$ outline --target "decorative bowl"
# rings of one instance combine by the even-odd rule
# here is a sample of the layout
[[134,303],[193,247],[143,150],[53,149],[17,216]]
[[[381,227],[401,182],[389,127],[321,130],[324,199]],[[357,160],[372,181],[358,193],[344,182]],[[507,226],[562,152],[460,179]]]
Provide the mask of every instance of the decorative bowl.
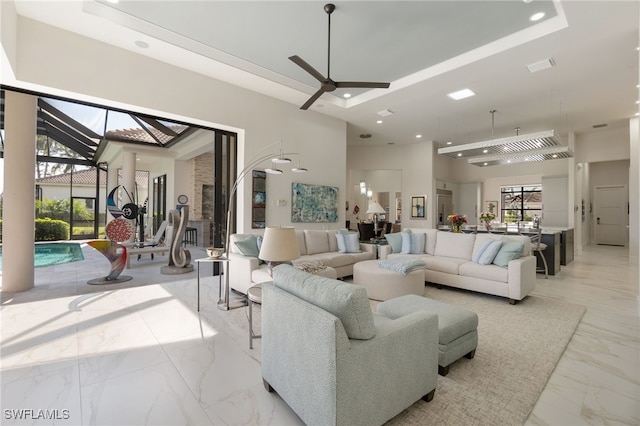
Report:
[[218,248],[210,247],[206,249],[207,255],[211,258],[219,258],[224,252],[225,251],[221,248]]

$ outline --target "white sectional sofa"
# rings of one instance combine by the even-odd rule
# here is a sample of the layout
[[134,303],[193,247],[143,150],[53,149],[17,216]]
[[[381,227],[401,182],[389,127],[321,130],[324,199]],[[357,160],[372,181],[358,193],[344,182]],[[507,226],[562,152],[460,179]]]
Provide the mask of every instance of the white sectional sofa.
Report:
[[[318,261],[324,265],[335,269],[338,278],[349,276],[353,275],[353,265],[359,261],[376,259],[375,246],[370,244],[360,244],[360,252],[348,253],[339,253],[336,236],[337,230],[295,230],[301,257],[293,261],[294,265],[301,262]],[[255,284],[272,281],[272,277],[269,275],[267,265],[261,262],[257,257],[243,255],[235,243],[249,238],[252,234],[233,234],[230,238],[230,250],[228,268],[230,288],[246,295],[248,288]]]
[[[402,230],[415,234],[425,234],[426,240],[421,253],[410,254],[399,252],[394,252],[391,245],[379,246],[379,255],[381,259],[391,259],[401,256],[418,256],[426,262],[425,281],[504,297],[508,298],[512,304],[524,298],[534,289],[536,281],[536,258],[530,253],[530,241],[528,237],[516,235],[477,234],[454,233],[425,228],[409,228]],[[522,251],[519,258],[508,261],[508,267],[503,267],[492,264],[482,265],[472,260],[488,239],[497,240],[522,242]]]

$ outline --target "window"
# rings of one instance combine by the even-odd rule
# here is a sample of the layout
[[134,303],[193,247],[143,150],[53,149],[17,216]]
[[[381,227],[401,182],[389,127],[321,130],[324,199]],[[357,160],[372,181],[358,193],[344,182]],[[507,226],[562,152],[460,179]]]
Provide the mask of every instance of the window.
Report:
[[511,223],[523,221],[533,221],[534,217],[542,215],[542,187],[538,185],[531,185],[529,186],[509,186],[501,188],[501,222]]

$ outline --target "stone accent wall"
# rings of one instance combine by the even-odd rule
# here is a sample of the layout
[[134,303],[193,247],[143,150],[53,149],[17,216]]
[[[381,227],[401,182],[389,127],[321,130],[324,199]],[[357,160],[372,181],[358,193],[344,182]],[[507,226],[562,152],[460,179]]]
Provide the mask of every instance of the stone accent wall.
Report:
[[214,181],[214,172],[213,168],[214,164],[214,153],[206,153],[198,156],[191,160],[192,162],[193,185],[191,197],[191,220],[196,221],[209,220],[213,213],[214,212],[202,212],[203,190],[203,185],[212,185]]

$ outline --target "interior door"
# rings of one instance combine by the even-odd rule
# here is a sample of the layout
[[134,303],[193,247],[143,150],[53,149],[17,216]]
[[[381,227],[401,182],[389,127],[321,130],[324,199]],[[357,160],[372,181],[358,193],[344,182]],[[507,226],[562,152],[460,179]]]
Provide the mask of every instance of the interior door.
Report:
[[628,220],[627,189],[625,185],[618,186],[596,187],[594,204],[595,210],[595,235],[597,244],[623,246],[627,244],[628,228],[627,230]]

